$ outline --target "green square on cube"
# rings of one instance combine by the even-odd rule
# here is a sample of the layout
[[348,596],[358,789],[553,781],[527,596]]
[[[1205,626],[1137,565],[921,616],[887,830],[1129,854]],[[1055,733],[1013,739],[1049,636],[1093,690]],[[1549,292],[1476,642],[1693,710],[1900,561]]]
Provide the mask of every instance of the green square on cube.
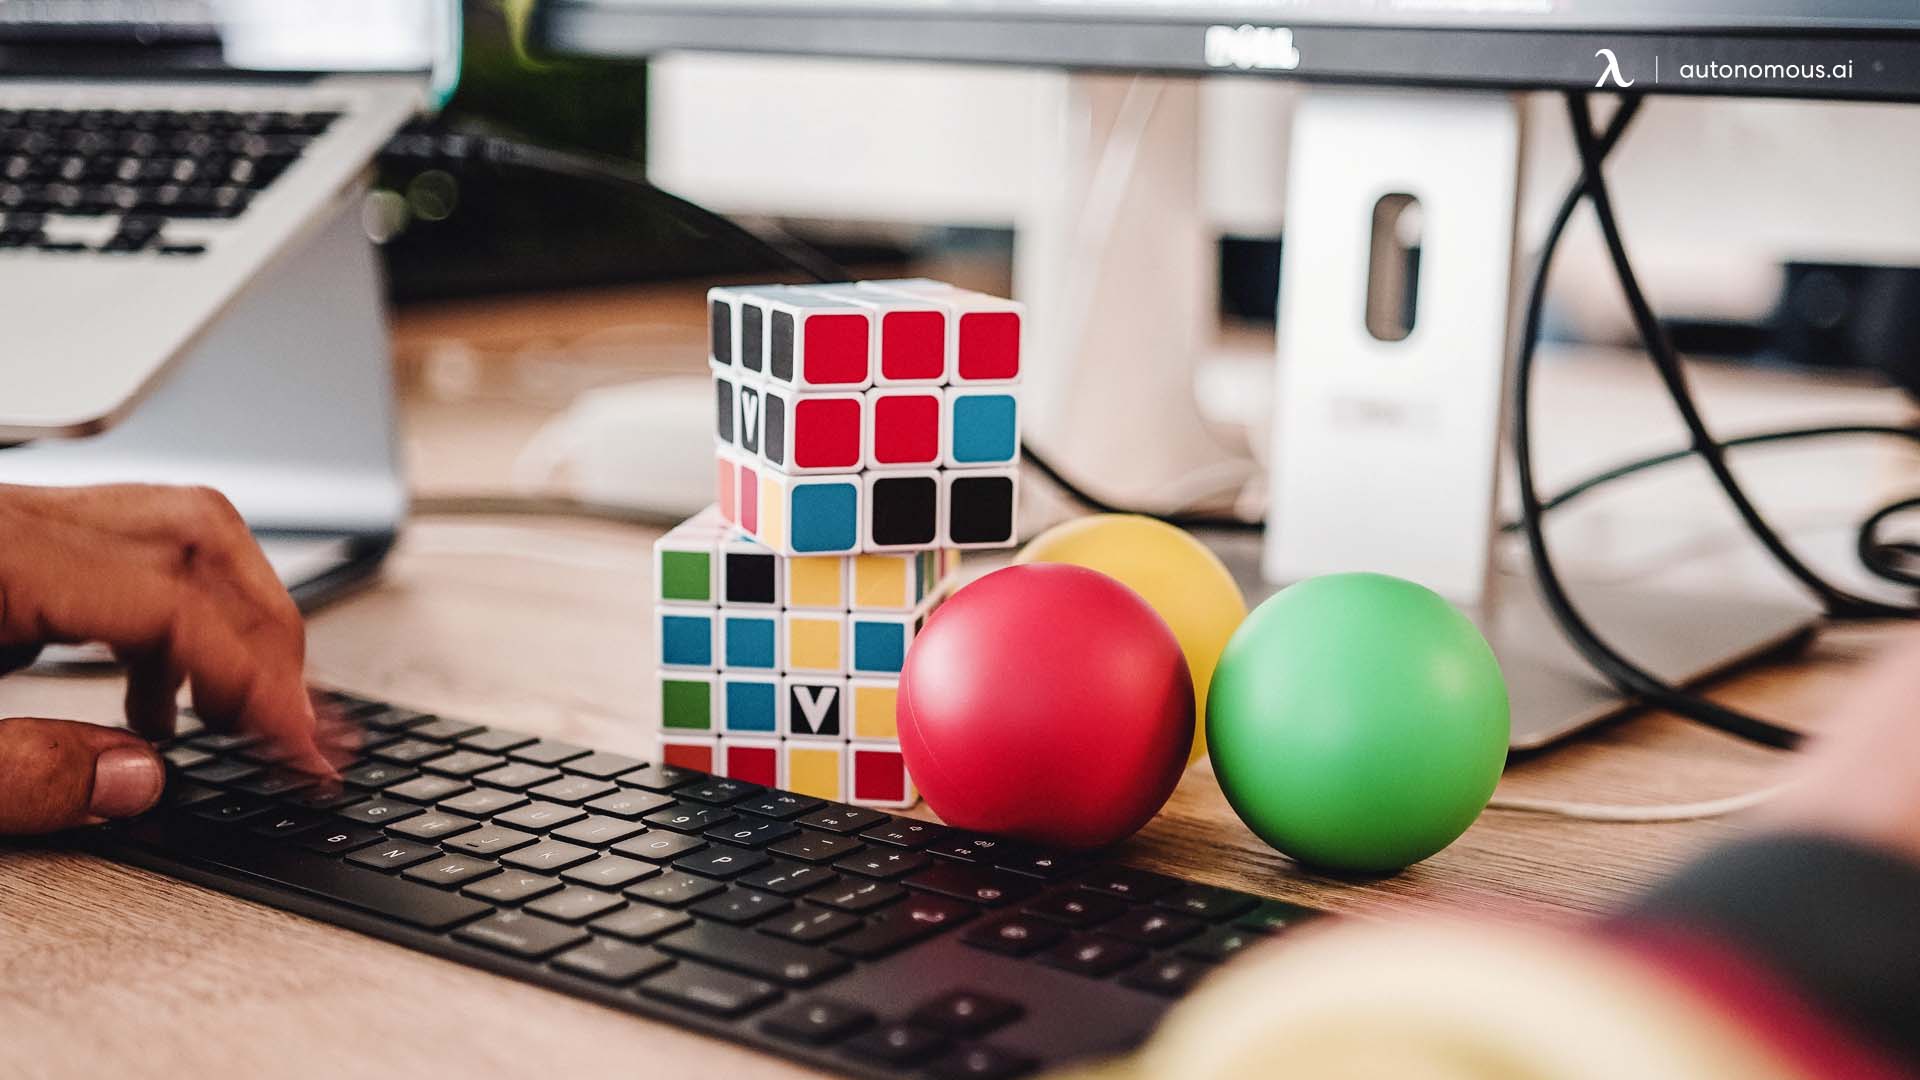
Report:
[[703,551],[661,551],[660,556],[660,599],[680,601],[712,602],[711,553]]
[[713,682],[709,679],[678,679],[666,677],[661,680],[662,727],[671,729],[690,730],[711,730],[713,710]]

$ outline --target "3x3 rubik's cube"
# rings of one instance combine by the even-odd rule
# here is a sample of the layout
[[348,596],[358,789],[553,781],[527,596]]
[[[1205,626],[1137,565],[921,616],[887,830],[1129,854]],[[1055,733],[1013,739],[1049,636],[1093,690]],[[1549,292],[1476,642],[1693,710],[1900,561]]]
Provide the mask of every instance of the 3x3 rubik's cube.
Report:
[[669,532],[655,547],[663,761],[829,799],[879,806],[910,806],[917,797],[899,750],[894,717],[899,673],[915,634],[954,583],[961,549],[1011,546],[1016,540],[1021,308],[1012,302],[925,280],[822,286],[763,286],[713,289],[709,294],[711,363],[716,403],[717,504]]

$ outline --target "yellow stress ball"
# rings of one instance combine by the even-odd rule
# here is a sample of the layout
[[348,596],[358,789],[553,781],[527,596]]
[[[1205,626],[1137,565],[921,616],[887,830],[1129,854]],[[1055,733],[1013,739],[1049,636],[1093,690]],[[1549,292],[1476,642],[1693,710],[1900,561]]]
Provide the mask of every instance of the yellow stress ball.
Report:
[[[1185,656],[1195,689],[1197,716],[1205,716],[1208,687],[1221,652],[1248,612],[1243,596],[1228,570],[1211,550],[1183,530],[1151,518],[1134,515],[1093,515],[1062,524],[1033,539],[1018,555],[1017,563],[1066,563],[1096,570],[1120,581],[1145,599],[1171,628]],[[1205,751],[1204,725],[1197,724],[1189,760],[1197,760]]]

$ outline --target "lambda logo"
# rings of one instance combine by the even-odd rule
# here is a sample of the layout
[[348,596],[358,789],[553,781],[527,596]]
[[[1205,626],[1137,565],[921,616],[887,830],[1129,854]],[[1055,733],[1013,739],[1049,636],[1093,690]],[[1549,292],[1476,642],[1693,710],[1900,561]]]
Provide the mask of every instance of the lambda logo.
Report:
[[1624,78],[1617,55],[1611,48],[1601,48],[1594,54],[1596,59],[1604,58],[1605,66],[1595,86],[1597,88],[1605,88],[1611,78],[1612,84],[1622,89],[1634,86],[1634,80]]
[[1214,25],[1207,28],[1204,38],[1204,59],[1207,66],[1219,69],[1231,68],[1241,70],[1295,70],[1302,59],[1295,43],[1292,29],[1244,24],[1239,26]]

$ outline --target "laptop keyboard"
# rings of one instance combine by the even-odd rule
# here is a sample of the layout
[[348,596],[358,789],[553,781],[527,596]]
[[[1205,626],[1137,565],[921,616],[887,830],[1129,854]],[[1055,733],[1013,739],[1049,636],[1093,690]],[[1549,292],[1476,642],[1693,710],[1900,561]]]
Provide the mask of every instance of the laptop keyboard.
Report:
[[[194,255],[205,251],[205,240],[169,238],[167,223],[178,220],[222,220],[238,217],[259,193],[269,187],[339,115],[333,112],[0,108],[0,248],[67,253]],[[79,239],[58,227],[60,218],[118,218],[118,224],[105,238]]]
[[357,723],[338,791],[276,768],[276,755],[250,736],[197,731],[164,746],[171,779],[162,806],[139,820],[88,834],[101,853],[486,969],[732,1039],[822,1068],[870,1076],[1009,1077],[1137,1044],[1170,1003],[1231,955],[1316,915],[1297,906],[1077,856],[510,731],[421,714],[348,695],[322,694]]

